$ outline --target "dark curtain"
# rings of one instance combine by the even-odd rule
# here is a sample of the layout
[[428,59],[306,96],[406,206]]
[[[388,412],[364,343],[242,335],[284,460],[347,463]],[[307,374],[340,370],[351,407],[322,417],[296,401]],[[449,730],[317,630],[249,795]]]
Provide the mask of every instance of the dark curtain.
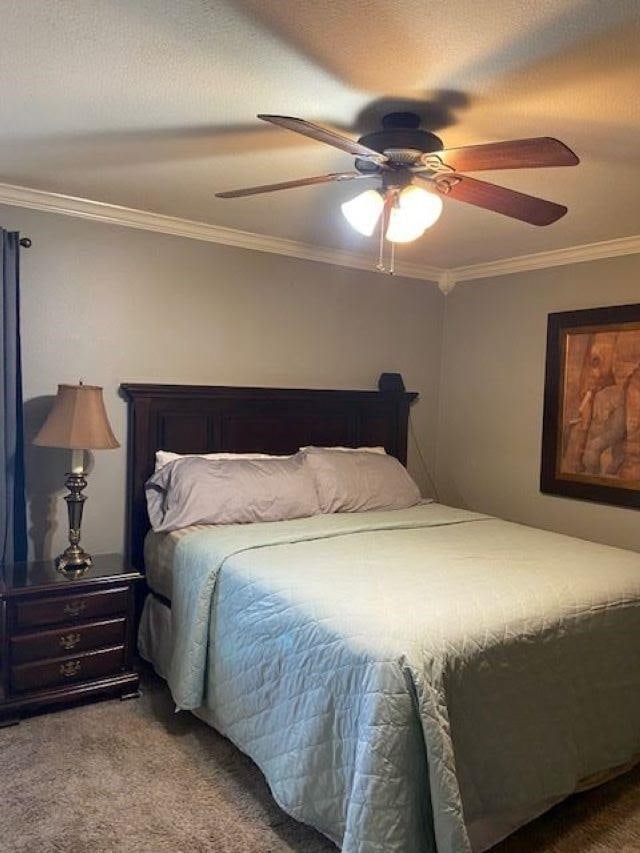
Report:
[[0,481],[0,562],[9,563],[27,559],[27,545],[23,425],[19,303],[19,234],[0,229],[0,270],[2,281],[2,298],[0,302],[0,345],[2,352],[2,365],[0,369],[0,434],[2,441],[2,475]]

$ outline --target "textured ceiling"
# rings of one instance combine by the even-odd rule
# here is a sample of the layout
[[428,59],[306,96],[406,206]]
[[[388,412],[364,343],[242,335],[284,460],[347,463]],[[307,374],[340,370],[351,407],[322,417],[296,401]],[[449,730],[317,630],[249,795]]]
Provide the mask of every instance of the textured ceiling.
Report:
[[290,114],[330,124],[356,136],[375,127],[379,116],[395,106],[411,104],[450,146],[540,135],[558,136],[578,153],[583,162],[578,168],[485,173],[481,177],[569,205],[569,215],[553,226],[539,229],[448,200],[439,223],[414,244],[400,249],[404,258],[444,268],[635,234],[640,230],[640,2],[632,0],[366,0],[5,0],[0,58],[0,181],[49,190],[330,247],[375,253],[373,243],[354,234],[339,214],[339,202],[361,190],[347,185],[313,187],[234,201],[214,199],[214,191],[352,168],[349,156],[255,120],[256,112]]

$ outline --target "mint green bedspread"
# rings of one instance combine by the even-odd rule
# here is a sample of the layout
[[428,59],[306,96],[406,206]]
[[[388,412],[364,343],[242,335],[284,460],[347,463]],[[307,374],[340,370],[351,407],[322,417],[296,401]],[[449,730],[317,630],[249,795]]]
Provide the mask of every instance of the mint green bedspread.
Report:
[[183,537],[175,549],[172,608],[174,645],[169,682],[178,709],[193,709],[250,755],[262,769],[276,799],[291,815],[318,828],[349,853],[459,853],[486,848],[573,791],[581,778],[624,763],[640,752],[640,555],[567,537],[436,504],[426,504],[408,510],[324,516],[295,521],[213,528]]

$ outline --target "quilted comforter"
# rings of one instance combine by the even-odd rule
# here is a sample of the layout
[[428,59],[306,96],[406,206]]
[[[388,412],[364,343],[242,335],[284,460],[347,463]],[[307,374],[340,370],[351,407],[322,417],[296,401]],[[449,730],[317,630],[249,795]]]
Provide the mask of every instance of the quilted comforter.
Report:
[[347,853],[460,853],[485,849],[575,790],[580,779],[627,762],[640,752],[640,555],[435,504],[400,511],[324,516],[295,521],[214,528],[193,533],[177,543],[174,561],[172,613],[174,645],[168,681],[178,709],[193,709],[250,755],[262,769],[277,801],[291,815],[320,829]]

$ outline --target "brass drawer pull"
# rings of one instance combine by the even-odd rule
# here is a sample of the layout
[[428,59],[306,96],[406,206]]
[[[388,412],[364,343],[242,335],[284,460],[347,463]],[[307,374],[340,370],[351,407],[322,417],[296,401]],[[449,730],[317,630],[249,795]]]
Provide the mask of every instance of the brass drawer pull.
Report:
[[75,660],[73,661],[68,661],[60,665],[59,670],[60,674],[68,678],[78,675],[80,671],[81,667],[81,660]]
[[66,635],[61,635],[59,638],[59,644],[63,649],[68,650],[72,649],[79,643],[81,638],[79,633],[70,633]]
[[73,601],[75,602],[70,602],[65,605],[64,610],[65,615],[73,616],[77,616],[85,610],[87,605],[85,601]]

